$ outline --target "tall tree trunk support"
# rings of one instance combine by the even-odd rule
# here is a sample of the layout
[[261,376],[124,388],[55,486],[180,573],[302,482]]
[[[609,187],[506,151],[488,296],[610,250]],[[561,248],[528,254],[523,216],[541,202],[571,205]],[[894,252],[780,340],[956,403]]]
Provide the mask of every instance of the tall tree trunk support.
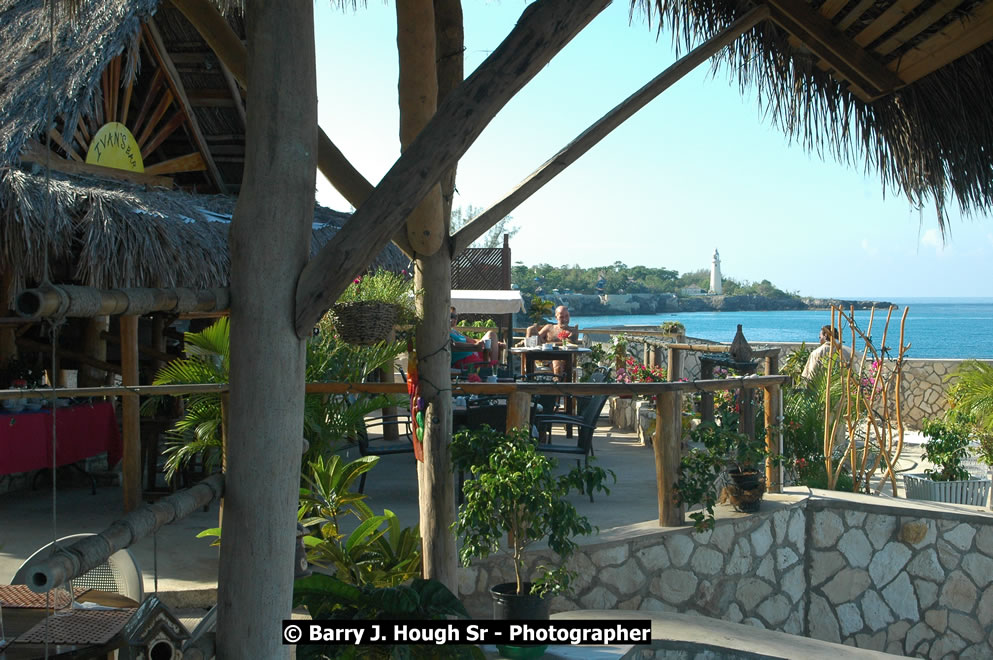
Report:
[[272,0],[246,1],[248,52],[247,144],[243,183],[231,228],[231,381],[223,541],[220,552],[217,639],[218,659],[289,658],[290,647],[282,644],[280,621],[291,615],[299,479],[301,423],[304,408],[305,344],[294,331],[294,289],[309,253],[315,187],[317,122],[313,3]]

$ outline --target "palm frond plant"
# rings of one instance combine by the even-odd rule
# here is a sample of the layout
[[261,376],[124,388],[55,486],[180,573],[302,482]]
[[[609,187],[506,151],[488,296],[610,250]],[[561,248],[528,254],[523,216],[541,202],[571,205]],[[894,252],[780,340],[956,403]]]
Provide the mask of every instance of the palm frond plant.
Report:
[[958,415],[971,418],[976,428],[988,432],[993,432],[993,365],[975,360],[967,360],[962,363],[955,373],[948,377],[945,381],[955,379],[949,390],[949,397],[952,403],[952,408]]

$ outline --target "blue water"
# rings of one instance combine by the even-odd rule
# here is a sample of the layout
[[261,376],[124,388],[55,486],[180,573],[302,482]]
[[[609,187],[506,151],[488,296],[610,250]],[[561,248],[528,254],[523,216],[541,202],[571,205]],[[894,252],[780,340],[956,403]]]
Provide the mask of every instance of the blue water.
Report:
[[[993,298],[920,298],[916,299],[895,299],[891,301],[898,306],[890,322],[886,344],[892,348],[891,355],[895,356],[899,338],[900,318],[905,307],[909,308],[904,331],[904,342],[912,345],[905,355],[909,358],[976,358],[993,359]],[[580,329],[599,326],[657,325],[666,320],[677,320],[685,325],[687,336],[717,341],[730,342],[734,336],[737,324],[742,324],[745,337],[751,342],[773,341],[817,343],[819,328],[830,322],[830,310],[817,311],[703,312],[649,315],[587,316],[572,316],[572,322],[579,325]],[[871,336],[878,348],[887,313],[876,310]],[[867,328],[869,315],[867,311],[856,311],[857,322],[864,332]]]

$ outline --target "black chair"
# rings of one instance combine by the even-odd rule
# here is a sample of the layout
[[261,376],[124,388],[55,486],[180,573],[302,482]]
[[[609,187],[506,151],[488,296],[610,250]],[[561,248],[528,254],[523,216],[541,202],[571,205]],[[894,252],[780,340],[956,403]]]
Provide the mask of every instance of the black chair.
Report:
[[[538,449],[543,452],[572,454],[583,457],[583,462],[588,466],[589,458],[593,453],[593,438],[597,423],[607,398],[607,395],[596,395],[588,398],[583,407],[580,415],[574,416],[561,414],[543,415],[535,415],[535,421],[539,429],[545,428],[547,433],[554,424],[574,425],[578,427],[578,437],[575,445],[550,442],[538,444]],[[589,500],[593,501],[592,492]]]
[[506,433],[506,425],[507,407],[506,402],[496,403],[495,398],[480,398],[466,400],[465,427],[469,429],[478,429],[484,424],[502,433]]
[[[412,430],[410,413],[402,413],[395,415],[384,415],[366,418],[365,428],[359,431],[356,436],[355,441],[361,456],[380,456],[409,453],[413,453]],[[389,427],[396,428],[398,441],[385,445],[380,444],[370,445],[369,434],[370,429],[382,434]],[[368,472],[361,474],[358,492],[363,494],[366,478]]]

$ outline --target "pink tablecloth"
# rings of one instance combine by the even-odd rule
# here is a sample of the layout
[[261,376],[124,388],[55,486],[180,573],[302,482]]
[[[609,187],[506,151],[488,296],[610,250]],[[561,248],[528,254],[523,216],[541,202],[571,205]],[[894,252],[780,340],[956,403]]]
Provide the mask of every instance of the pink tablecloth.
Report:
[[[94,403],[56,409],[56,461],[59,466],[76,462],[104,452],[108,453],[108,464],[113,467],[122,457],[122,440],[112,405],[108,402]],[[52,466],[52,410],[0,415],[0,475],[36,470]]]

